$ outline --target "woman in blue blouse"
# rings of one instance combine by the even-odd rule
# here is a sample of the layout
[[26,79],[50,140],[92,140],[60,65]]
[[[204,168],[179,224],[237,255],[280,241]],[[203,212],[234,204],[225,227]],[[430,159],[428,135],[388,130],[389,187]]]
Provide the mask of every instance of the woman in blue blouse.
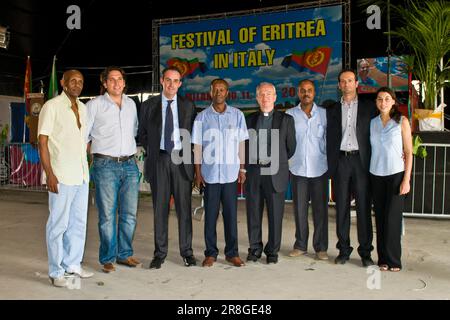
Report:
[[372,150],[370,168],[374,208],[376,221],[378,264],[381,271],[400,271],[402,267],[401,262],[401,237],[403,204],[405,195],[410,191],[410,179],[412,167],[412,142],[411,129],[408,119],[401,115],[397,108],[395,93],[389,87],[382,87],[377,92],[376,104],[380,114],[370,122],[370,138]]

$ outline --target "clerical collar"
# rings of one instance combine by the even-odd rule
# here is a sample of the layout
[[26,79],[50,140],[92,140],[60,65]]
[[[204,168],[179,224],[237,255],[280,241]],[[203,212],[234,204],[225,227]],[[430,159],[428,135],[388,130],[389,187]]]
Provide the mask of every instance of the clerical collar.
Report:
[[264,117],[268,117],[272,115],[274,110],[273,108],[270,112],[262,112],[262,113]]

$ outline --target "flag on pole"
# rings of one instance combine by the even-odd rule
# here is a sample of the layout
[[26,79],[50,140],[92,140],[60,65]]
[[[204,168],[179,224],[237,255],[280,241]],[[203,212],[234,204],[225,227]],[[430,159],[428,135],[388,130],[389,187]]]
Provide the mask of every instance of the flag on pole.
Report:
[[331,55],[332,48],[328,47],[319,47],[312,50],[307,51],[303,52],[294,52],[290,55],[286,56],[283,60],[281,64],[287,68],[291,66],[301,72],[308,69],[314,72],[320,73],[323,75],[327,74],[328,65]]
[[53,59],[53,63],[52,70],[50,78],[48,94],[48,99],[52,99],[54,97],[58,95],[57,72],[56,74],[56,56],[54,56]]
[[29,115],[30,114],[31,108],[29,101],[29,99],[27,99],[27,94],[32,92],[32,86],[31,81],[32,77],[31,70],[31,65],[30,56],[28,56],[27,59],[26,69],[24,85],[24,98],[26,105],[26,111]]

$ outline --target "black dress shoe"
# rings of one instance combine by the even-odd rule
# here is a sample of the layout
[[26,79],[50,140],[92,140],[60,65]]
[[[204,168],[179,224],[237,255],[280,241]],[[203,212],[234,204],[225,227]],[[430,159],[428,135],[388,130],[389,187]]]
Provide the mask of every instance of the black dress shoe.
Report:
[[192,255],[190,256],[184,257],[183,260],[186,267],[195,266],[196,264],[196,260],[194,256]]
[[276,264],[278,261],[278,256],[276,255],[268,255],[266,259],[267,263],[268,264],[272,264],[270,263]]
[[257,262],[258,259],[261,258],[261,253],[256,250],[253,250],[249,249],[248,252],[247,261],[250,261]]
[[249,253],[247,257],[247,261],[250,261],[257,262],[257,261],[261,256],[262,255],[258,255],[253,253]]
[[362,264],[363,267],[367,267],[370,266],[375,265],[375,264],[371,257],[367,257],[369,258],[361,258]]
[[164,263],[164,259],[163,259],[159,257],[154,257],[150,264],[150,269],[160,269],[162,264]]
[[345,264],[349,259],[349,257],[344,255],[339,254],[335,259],[335,264]]

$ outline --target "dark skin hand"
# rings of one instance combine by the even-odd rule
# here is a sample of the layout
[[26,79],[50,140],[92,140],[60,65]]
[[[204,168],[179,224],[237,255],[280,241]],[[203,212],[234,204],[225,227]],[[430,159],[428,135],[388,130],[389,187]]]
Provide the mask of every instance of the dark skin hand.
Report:
[[39,150],[41,162],[42,165],[46,174],[47,180],[46,182],[48,190],[53,193],[58,193],[58,180],[56,176],[54,174],[51,167],[50,160],[50,156],[48,148],[48,136],[44,135],[39,135]]

